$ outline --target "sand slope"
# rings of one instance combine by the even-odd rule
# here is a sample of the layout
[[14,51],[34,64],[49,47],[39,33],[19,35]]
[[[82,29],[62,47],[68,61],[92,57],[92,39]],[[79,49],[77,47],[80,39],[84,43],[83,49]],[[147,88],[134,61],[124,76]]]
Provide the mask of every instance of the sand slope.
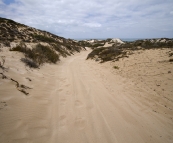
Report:
[[[164,107],[156,100],[148,100],[148,96],[158,95],[153,91],[149,90],[143,86],[136,86],[132,79],[125,77],[123,77],[113,71],[110,65],[110,63],[101,65],[91,60],[87,61],[85,60],[89,51],[84,51],[82,52],[62,60],[58,65],[44,65],[41,69],[32,71],[24,67],[22,63],[18,63],[18,70],[16,69],[11,55],[8,56],[6,63],[10,68],[7,74],[8,76],[12,76],[21,83],[32,88],[28,91],[29,95],[25,95],[16,89],[15,84],[8,80],[0,79],[0,142],[25,143],[94,143],[157,143],[173,143],[173,105],[171,101],[169,104],[169,109]],[[159,114],[158,110],[165,110],[166,114]],[[157,105],[157,112],[155,112],[154,105]],[[32,81],[25,78],[29,77]],[[18,57],[21,57],[20,52]]]

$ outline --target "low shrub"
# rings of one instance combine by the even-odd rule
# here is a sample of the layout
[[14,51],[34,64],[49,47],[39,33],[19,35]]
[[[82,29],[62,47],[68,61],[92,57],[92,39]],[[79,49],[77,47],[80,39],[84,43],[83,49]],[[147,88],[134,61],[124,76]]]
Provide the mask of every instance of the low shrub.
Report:
[[9,41],[5,41],[3,42],[4,46],[9,47],[11,46]]
[[52,44],[52,47],[57,51],[64,57],[67,57],[67,55],[70,56],[70,54],[68,52],[61,48],[61,45],[57,44]]
[[25,44],[23,43],[21,43],[12,49],[10,50],[13,51],[17,51],[21,52],[25,54],[25,61],[24,59],[20,60],[25,63],[31,67],[34,67],[35,68],[47,62],[52,63],[56,63],[59,59],[59,55],[55,53],[55,51],[51,49],[51,47],[40,45],[42,44],[38,44],[32,49],[27,48]]
[[91,46],[94,47],[104,46],[104,44],[98,43]]
[[27,50],[19,45],[17,45],[17,46],[11,49],[10,50],[10,51],[14,51],[23,52],[23,53]]
[[119,69],[119,67],[117,66],[112,67],[115,69]]
[[33,47],[33,51],[35,54],[36,55],[39,57],[39,56],[44,58],[45,60],[45,61],[53,63],[56,63],[59,59],[59,55],[54,52],[50,47],[41,45],[42,44],[38,44],[34,49]]
[[51,43],[54,42],[58,42],[56,40],[50,37],[49,37],[42,35],[38,35],[36,34],[31,36],[34,36],[32,37],[40,41],[45,42]]
[[169,59],[169,62],[173,62],[173,59]]
[[87,59],[93,59],[95,55],[99,55],[101,51],[102,52],[105,48],[101,47],[103,48],[98,48],[94,49],[91,53],[88,54]]
[[173,52],[171,53],[169,53],[169,57],[173,56]]
[[126,51],[125,51],[122,49],[115,47],[108,47],[104,48],[106,47],[100,47],[102,48],[97,48],[92,51],[88,56],[87,59],[92,59],[96,56],[101,59],[101,63],[113,60],[119,60],[119,58],[121,58],[128,57]]
[[21,58],[21,61],[25,63],[25,64],[31,68],[39,68],[39,66],[36,62],[31,59],[25,58]]

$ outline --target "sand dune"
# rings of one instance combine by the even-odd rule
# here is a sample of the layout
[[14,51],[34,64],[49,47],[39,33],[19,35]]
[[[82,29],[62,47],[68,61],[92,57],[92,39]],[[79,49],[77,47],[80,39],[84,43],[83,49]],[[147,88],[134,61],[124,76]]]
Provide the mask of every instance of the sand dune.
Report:
[[[122,62],[116,63],[99,64],[90,60],[85,60],[90,50],[87,50],[62,60],[56,65],[51,65],[47,64],[40,69],[36,70],[32,70],[24,66],[21,62],[17,62],[21,57],[22,53],[16,53],[15,58],[7,50],[6,57],[6,67],[9,67],[8,72],[4,72],[7,76],[15,79],[21,84],[28,86],[33,89],[27,89],[30,95],[26,95],[16,89],[15,83],[7,79],[0,79],[0,142],[23,143],[69,143],[157,143],[173,143],[173,116],[172,89],[164,85],[165,92],[169,91],[169,95],[164,93],[164,98],[157,93],[163,93],[157,89],[152,84],[149,77],[145,79],[149,84],[152,89],[144,84],[138,82],[140,77],[136,76],[132,71],[126,73],[131,65],[125,65],[123,72]],[[120,68],[119,72],[111,67],[117,64]],[[170,78],[172,84],[172,77],[166,78],[167,85]],[[171,65],[169,71],[173,72]],[[132,55],[132,59],[138,58]],[[130,64],[130,60],[124,63]],[[161,76],[156,77],[161,79]],[[166,98],[171,99],[166,101]]]

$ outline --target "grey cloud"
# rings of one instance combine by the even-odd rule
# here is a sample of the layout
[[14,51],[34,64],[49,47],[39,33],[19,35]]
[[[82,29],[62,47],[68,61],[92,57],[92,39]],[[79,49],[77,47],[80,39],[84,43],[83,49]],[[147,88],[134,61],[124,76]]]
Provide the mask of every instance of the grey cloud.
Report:
[[172,19],[173,11],[173,0],[147,0],[143,1],[139,0],[86,0],[48,0],[16,0],[16,2],[9,5],[3,5],[2,0],[0,0],[0,16],[12,19],[25,24],[41,29],[47,30],[52,32],[56,34],[61,33],[60,37],[61,35],[66,37],[73,36],[70,38],[90,36],[88,34],[94,35],[97,37],[103,36],[108,37],[127,37],[146,36],[150,36],[150,31],[155,31],[153,36],[157,37],[162,36],[162,32],[166,30],[169,31],[167,37],[173,37],[173,35],[169,33],[173,28],[173,17]]

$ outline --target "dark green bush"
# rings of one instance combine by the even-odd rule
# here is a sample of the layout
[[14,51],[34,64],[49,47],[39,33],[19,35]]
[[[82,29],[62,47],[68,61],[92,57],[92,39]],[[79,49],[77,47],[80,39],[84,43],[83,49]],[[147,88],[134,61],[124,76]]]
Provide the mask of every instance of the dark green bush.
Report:
[[94,47],[104,46],[104,44],[98,43],[91,46]]
[[51,43],[54,42],[58,42],[54,39],[43,35],[38,35],[36,34],[31,36],[34,36],[32,37],[40,41],[45,42]]
[[173,59],[169,59],[169,62],[173,62]]
[[59,55],[54,52],[50,47],[41,45],[42,44],[38,44],[34,49],[33,47],[33,53],[34,51],[35,55],[39,56],[44,57],[47,62],[56,63],[59,59]]
[[29,50],[23,42],[19,42],[21,43],[15,47],[9,50],[12,51],[16,51],[23,52],[23,53],[27,51],[25,50]]
[[61,48],[61,45],[57,44],[52,44],[52,47],[57,51],[64,57],[67,57],[67,55],[70,56],[70,54],[65,50]]
[[98,58],[100,58],[102,63],[105,62],[113,60],[119,60],[119,58],[127,57],[126,52],[121,49],[119,49],[114,47],[110,47],[106,48],[104,47],[100,47],[102,48],[97,48],[92,51],[88,56],[87,59],[93,59],[97,54]]
[[95,55],[99,55],[101,51],[102,52],[105,48],[101,47],[103,48],[98,48],[94,49],[91,53],[88,54],[87,59],[93,59]]
[[173,52],[171,53],[169,53],[169,57],[173,56]]
[[22,61],[31,67],[36,67],[41,65],[46,62],[55,63],[59,60],[59,55],[54,52],[51,48],[51,47],[40,45],[42,44],[38,44],[32,49],[27,48],[25,44],[21,43],[12,49],[10,50],[13,51],[18,51],[24,53],[26,58],[28,58],[28,59],[24,61],[23,59]]
[[117,66],[112,67],[115,69],[119,69],[119,67]]
[[77,43],[81,46],[86,47],[92,47],[92,46],[89,42],[85,41],[80,41]]
[[3,43],[6,47],[10,47],[11,46],[9,41],[4,41]]

